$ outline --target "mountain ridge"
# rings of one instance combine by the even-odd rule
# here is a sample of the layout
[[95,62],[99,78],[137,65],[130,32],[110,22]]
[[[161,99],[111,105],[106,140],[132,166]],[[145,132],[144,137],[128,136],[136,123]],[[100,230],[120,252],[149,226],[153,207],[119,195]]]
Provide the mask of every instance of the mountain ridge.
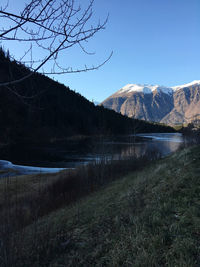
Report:
[[129,84],[123,87],[115,93],[113,94],[101,103],[104,107],[115,110],[120,113],[129,117],[134,118],[150,121],[159,122],[173,125],[176,124],[189,123],[194,119],[192,118],[200,117],[200,80],[195,80],[193,82],[177,86],[171,87],[167,87],[158,85],[136,84]]

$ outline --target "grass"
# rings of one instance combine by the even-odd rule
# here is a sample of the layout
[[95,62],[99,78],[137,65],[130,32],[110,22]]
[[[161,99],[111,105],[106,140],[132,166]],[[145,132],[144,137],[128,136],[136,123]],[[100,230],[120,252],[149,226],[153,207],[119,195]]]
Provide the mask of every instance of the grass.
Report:
[[[85,266],[164,266],[190,267],[200,266],[200,146],[182,150],[164,159],[158,160],[145,167],[111,183],[70,205],[65,205],[50,212],[12,235],[9,241],[11,252],[7,251],[7,257],[3,256],[5,266]],[[35,178],[31,177],[30,184],[34,185]]]
[[[103,159],[97,162],[82,166],[74,170],[66,170],[56,174],[50,174],[28,175],[17,177],[13,177],[0,180],[0,224],[4,224],[5,218],[5,213],[10,222],[9,224],[13,232],[20,229],[34,221],[40,217],[45,215],[64,206],[68,205],[89,194],[92,192],[96,191],[102,186],[132,171],[142,168],[143,164],[147,164],[153,160],[159,157],[159,155],[155,153],[151,154],[138,158],[134,157],[121,160],[111,160]],[[6,214],[9,209],[9,215]]]

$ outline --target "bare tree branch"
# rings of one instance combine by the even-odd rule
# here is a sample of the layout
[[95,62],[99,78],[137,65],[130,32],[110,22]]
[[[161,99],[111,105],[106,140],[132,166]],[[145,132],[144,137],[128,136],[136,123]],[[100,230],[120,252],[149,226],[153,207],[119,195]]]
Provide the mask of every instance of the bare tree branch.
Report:
[[[19,44],[31,43],[29,47],[17,62],[24,63],[33,71],[17,80],[16,79],[10,80],[0,83],[0,86],[9,86],[23,81],[42,69],[47,62],[51,62],[51,71],[46,70],[41,73],[45,74],[62,74],[82,72],[98,69],[102,66],[111,58],[112,54],[105,60],[96,66],[73,69],[68,66],[63,66],[57,61],[61,52],[77,45],[81,50],[88,55],[92,55],[95,53],[89,53],[85,47],[84,44],[98,32],[106,28],[105,27],[108,19],[107,17],[103,22],[98,21],[96,25],[90,25],[90,22],[93,16],[93,8],[94,0],[89,0],[88,6],[84,8],[78,4],[76,0],[30,0],[23,10],[17,14],[8,11],[8,4],[4,7],[0,7],[0,25],[4,25],[3,21],[7,21],[6,25],[11,25],[6,28],[0,26],[0,41],[20,42]],[[43,57],[41,58],[34,56],[33,49],[39,51],[36,49],[42,50]]]

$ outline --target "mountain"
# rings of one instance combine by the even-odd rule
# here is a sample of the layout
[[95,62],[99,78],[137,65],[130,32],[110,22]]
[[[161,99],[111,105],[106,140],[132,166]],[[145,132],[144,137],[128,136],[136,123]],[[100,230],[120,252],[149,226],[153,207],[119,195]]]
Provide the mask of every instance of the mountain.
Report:
[[[0,144],[14,144],[22,142],[28,143],[32,143],[56,142],[73,136],[82,135],[94,135],[121,134],[132,133],[136,126],[139,132],[164,131],[171,131],[172,129],[158,125],[150,124],[143,121],[134,120],[124,116],[111,110],[106,109],[102,106],[96,106],[85,98],[64,85],[57,82],[39,73],[32,73],[31,77],[19,83],[12,86],[0,86]],[[31,70],[24,66],[9,58],[1,48],[0,51],[0,82],[20,79],[26,75],[31,73]]]
[[178,86],[171,87],[166,87],[158,85],[151,85],[129,84],[125,86],[102,102],[103,106],[109,109],[112,109],[118,112],[131,118],[135,118],[143,120],[165,123],[166,124],[177,124],[188,123],[197,118],[200,117],[200,81],[197,80],[190,83]]

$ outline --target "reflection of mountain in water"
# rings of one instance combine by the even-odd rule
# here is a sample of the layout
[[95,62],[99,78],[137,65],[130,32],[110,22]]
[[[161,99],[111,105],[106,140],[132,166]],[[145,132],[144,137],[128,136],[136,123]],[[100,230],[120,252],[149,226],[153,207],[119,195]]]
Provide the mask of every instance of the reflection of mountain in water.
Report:
[[174,134],[151,134],[143,135],[141,134],[140,136],[145,138],[147,140],[151,140],[145,142],[145,147],[146,151],[151,151],[149,152],[155,151],[159,152],[162,156],[165,156],[171,153],[176,151],[179,148],[183,141],[182,135],[178,133]]
[[[45,173],[45,169],[40,167],[57,168],[73,168],[79,165],[88,163],[92,161],[97,161],[102,158],[111,159],[121,159],[133,156],[140,157],[146,155],[144,154],[159,153],[162,157],[177,150],[180,146],[182,142],[182,136],[179,134],[143,134],[135,136],[120,136],[112,138],[106,138],[99,140],[91,139],[76,143],[76,142],[66,146],[54,147],[45,147],[41,148],[33,147],[17,148],[4,155],[0,155],[3,158],[12,162],[9,168],[15,165],[19,174],[26,173],[34,173],[44,171]],[[28,167],[26,171],[26,166],[20,167],[20,165],[37,166],[40,168],[32,168]],[[4,170],[3,169],[0,164],[0,170]],[[54,171],[49,169],[49,171]]]
[[181,134],[146,134],[136,135],[136,141],[133,135],[131,139],[131,137],[127,137],[123,140],[124,142],[111,142],[107,142],[106,145],[106,150],[110,151],[111,153],[111,149],[113,150],[114,158],[118,158],[121,157],[121,158],[133,156],[140,157],[148,153],[156,152],[163,156],[165,156],[171,153],[176,151],[180,146],[183,141],[182,138]]

